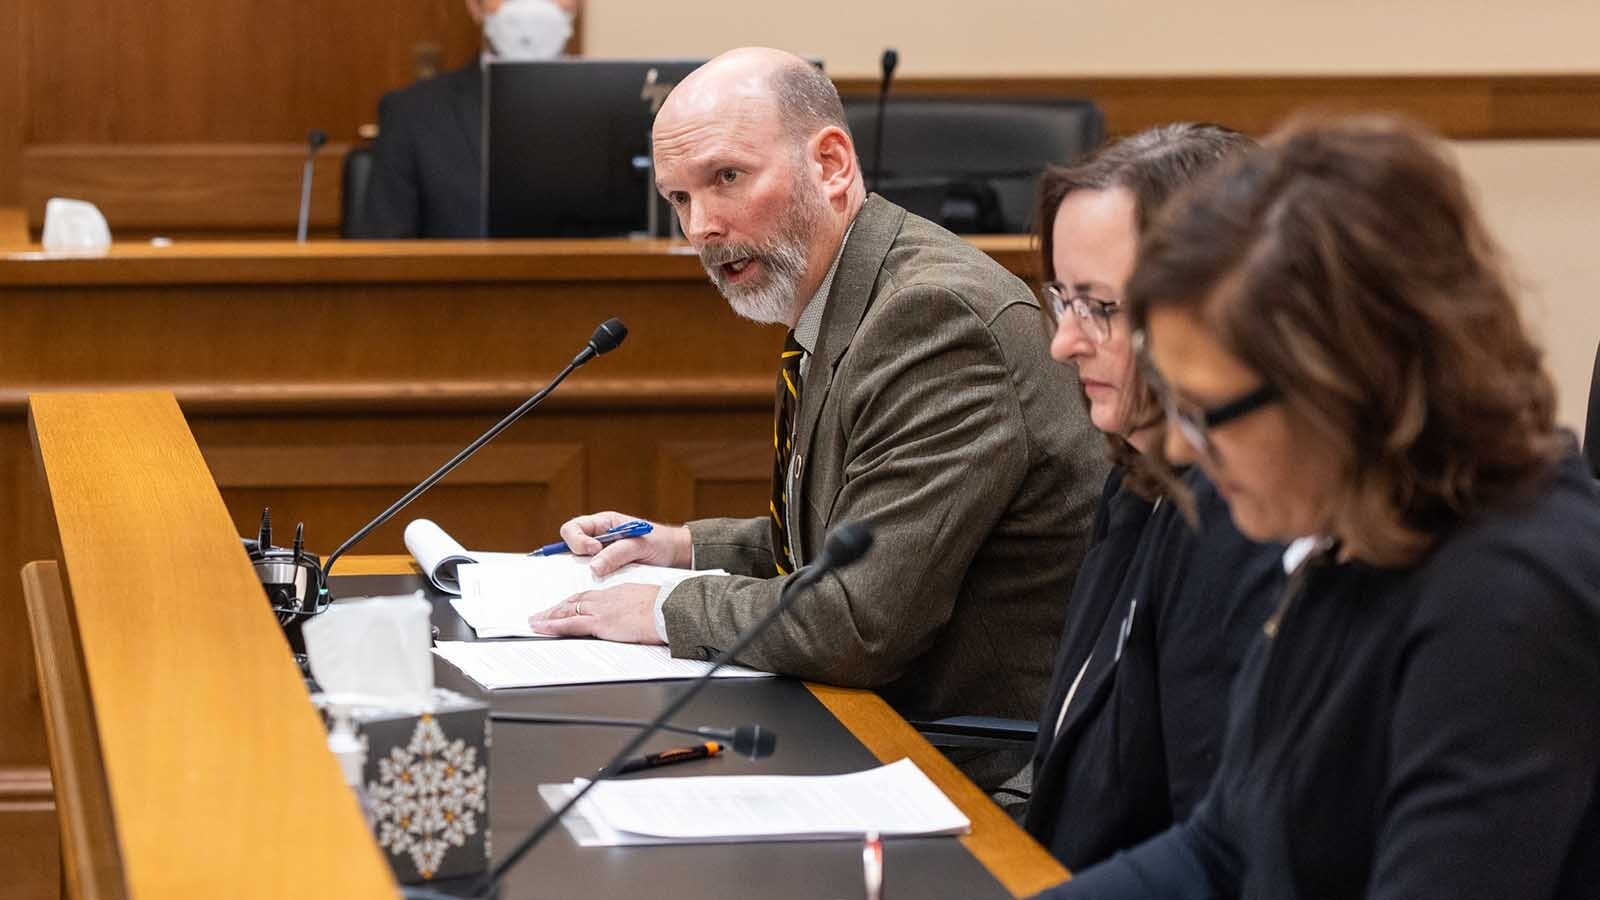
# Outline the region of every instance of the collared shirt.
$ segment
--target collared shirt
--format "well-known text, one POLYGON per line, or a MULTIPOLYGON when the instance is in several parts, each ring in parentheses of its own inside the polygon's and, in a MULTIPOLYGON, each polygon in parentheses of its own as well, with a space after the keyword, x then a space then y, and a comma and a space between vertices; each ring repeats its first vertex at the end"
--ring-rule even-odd
MULTIPOLYGON (((794 327, 795 338, 804 351, 800 364, 802 391, 819 338, 826 303, 845 247, 853 230, 853 220, 847 228, 825 277, 808 301, 794 327)), ((669 643, 663 605, 674 586, 664 586, 659 589, 654 605, 654 619, 657 635, 663 643, 669 643)), ((798 563, 799 555, 795 549, 796 520, 794 510, 795 504, 787 504, 785 515, 786 532, 790 535, 790 554, 798 563)), ((802 465, 798 451, 791 460, 785 478, 787 489, 793 494, 802 465)), ((691 569, 695 565, 691 556, 691 569)))

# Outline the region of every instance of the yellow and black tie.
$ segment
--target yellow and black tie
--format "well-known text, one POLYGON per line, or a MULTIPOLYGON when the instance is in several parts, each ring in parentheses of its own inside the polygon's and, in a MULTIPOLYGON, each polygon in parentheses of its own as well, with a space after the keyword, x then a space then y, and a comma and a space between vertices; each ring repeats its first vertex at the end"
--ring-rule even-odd
POLYGON ((805 352, 791 330, 787 335, 781 357, 776 389, 774 428, 775 461, 770 506, 772 543, 776 568, 780 574, 788 575, 794 568, 787 528, 787 477, 794 451, 794 433, 799 406, 801 374, 801 361, 805 352))

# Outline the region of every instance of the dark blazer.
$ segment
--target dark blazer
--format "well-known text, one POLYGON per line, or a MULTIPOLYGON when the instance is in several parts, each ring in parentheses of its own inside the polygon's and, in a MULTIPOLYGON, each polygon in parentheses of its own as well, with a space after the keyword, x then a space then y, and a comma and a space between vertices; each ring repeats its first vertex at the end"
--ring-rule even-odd
POLYGON ((1600 876, 1600 488, 1574 453, 1533 499, 1507 504, 1460 527, 1413 570, 1384 570, 1322 557, 1307 568, 1302 588, 1281 615, 1275 637, 1259 636, 1238 676, 1223 754, 1212 789, 1190 820, 1050 891, 1051 898, 1205 898, 1237 896, 1253 900, 1595 900, 1600 876))
POLYGON ((361 233, 353 236, 367 238, 473 238, 483 236, 483 209, 481 200, 483 87, 480 63, 475 60, 467 66, 384 95, 379 105, 379 130, 361 233))
MULTIPOLYGON (((873 194, 861 209, 842 251, 802 394, 796 433, 798 563, 814 560, 830 527, 858 520, 875 526, 876 544, 865 560, 825 580, 754 643, 741 661, 759 668, 839 685, 878 689, 892 705, 912 717, 966 713, 1033 718, 1043 701, 1067 592, 1082 557, 1106 464, 1072 373, 1049 358, 1039 304, 1029 287, 969 243, 873 194)), ((785 581, 774 568, 768 521, 764 518, 691 521, 696 565, 740 574, 685 581, 663 604, 670 646, 674 655, 705 659, 728 645, 776 602, 785 581)))
POLYGON ((1282 590, 1282 546, 1252 543, 1237 532, 1225 503, 1197 469, 1183 479, 1194 496, 1198 529, 1190 525, 1170 499, 1154 504, 1123 488, 1121 470, 1111 473, 1097 519, 1094 540, 1074 587, 1035 752, 1033 790, 1025 821, 1027 830, 1070 869, 1079 869, 1130 847, 1187 817, 1208 788, 1220 754, 1230 685, 1240 663, 1282 590), (1079 672, 1084 672, 1059 733, 1056 729, 1064 699, 1079 672))

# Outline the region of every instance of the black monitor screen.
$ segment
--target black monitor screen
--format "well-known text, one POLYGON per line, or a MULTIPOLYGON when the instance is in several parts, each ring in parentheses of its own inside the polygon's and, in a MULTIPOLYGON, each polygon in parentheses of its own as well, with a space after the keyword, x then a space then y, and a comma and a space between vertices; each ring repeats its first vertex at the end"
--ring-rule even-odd
POLYGON ((657 105, 664 92, 703 63, 690 60, 567 60, 489 64, 486 68, 484 207, 488 237, 591 236, 619 235, 646 231, 648 203, 656 202, 647 169, 653 96, 657 105))

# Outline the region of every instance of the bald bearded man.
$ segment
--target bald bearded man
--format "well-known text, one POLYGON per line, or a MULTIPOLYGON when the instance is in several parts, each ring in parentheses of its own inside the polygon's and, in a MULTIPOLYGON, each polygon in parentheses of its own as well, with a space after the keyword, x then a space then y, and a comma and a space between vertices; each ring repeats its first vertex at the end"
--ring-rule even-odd
POLYGON ((603 547, 591 536, 632 517, 610 512, 580 517, 563 526, 562 538, 604 575, 631 561, 727 570, 737 575, 695 578, 668 590, 633 584, 577 595, 531 620, 540 632, 669 645, 674 656, 709 659, 774 605, 795 568, 815 558, 830 527, 851 520, 871 524, 876 545, 864 560, 825 579, 750 647, 740 663, 837 685, 874 688, 908 717, 974 714, 1038 717, 1067 598, 1105 471, 1102 454, 1072 374, 1049 359, 1039 304, 1027 286, 964 240, 866 191, 837 92, 824 74, 797 57, 774 50, 744 49, 719 56, 677 85, 657 116, 653 138, 658 189, 670 202, 712 281, 739 315, 791 328, 778 389, 774 495, 766 518, 700 520, 603 547))

